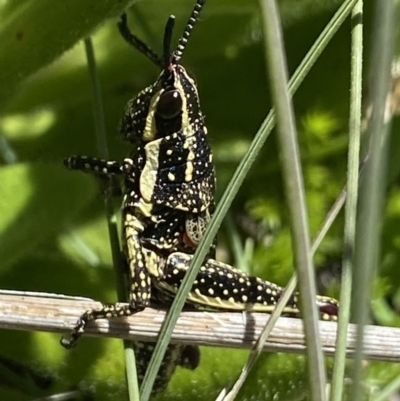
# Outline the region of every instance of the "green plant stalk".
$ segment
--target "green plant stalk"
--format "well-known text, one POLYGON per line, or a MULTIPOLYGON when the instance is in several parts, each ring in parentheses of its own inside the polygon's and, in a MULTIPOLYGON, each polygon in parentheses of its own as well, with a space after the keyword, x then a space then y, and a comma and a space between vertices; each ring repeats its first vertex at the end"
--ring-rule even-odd
POLYGON ((344 240, 340 302, 340 311, 338 325, 338 333, 336 343, 336 351, 333 371, 331 401, 341 401, 343 394, 343 389, 346 357, 347 335, 347 330, 350 318, 351 293, 355 242, 356 238, 356 226, 359 174, 362 101, 362 72, 363 50, 363 0, 359 0, 352 12, 352 35, 351 68, 350 112, 349 125, 349 137, 347 191, 347 196, 345 209, 344 240))
MULTIPOLYGON (((212 242, 225 215, 229 209, 233 200, 258 154, 268 137, 274 126, 275 120, 275 115, 272 109, 264 120, 249 148, 230 181, 218 205, 211 221, 194 256, 190 270, 186 275, 162 326, 159 335, 159 340, 156 345, 141 387, 141 401, 145 401, 149 399, 155 378, 170 340, 172 332, 183 306, 188 293, 212 242)), ((335 14, 309 51, 295 72, 289 83, 289 90, 292 97, 322 52, 349 14, 357 0, 346 0, 335 14)))
POLYGON ((315 276, 311 250, 305 194, 294 113, 288 88, 287 65, 285 56, 282 29, 278 10, 275 0, 262 0, 260 3, 262 11, 262 19, 266 58, 272 98, 277 118, 277 131, 283 174, 285 192, 288 205, 292 240, 294 263, 297 269, 301 304, 306 312, 303 316, 304 328, 306 340, 310 383, 310 399, 315 401, 320 400, 325 400, 326 375, 318 324, 319 316, 315 302, 316 294, 315 276))
MULTIPOLYGON (((108 150, 103 105, 100 83, 97 70, 94 51, 90 37, 84 40, 86 55, 91 83, 92 93, 94 103, 93 110, 98 152, 100 157, 108 159, 108 150)), ((116 277, 117 294, 119 302, 126 302, 127 298, 123 278, 123 270, 121 264, 121 251, 119 240, 116 214, 112 202, 112 198, 111 179, 105 189, 106 195, 104 199, 107 223, 109 235, 114 269, 116 277)), ((139 400, 139 390, 136 367, 135 355, 131 341, 123 340, 126 365, 126 375, 128 387, 129 401, 135 401, 139 400)))
POLYGON ((387 0, 383 2, 377 1, 375 12, 375 24, 372 37, 374 38, 371 67, 371 86, 370 91, 372 102, 372 114, 368 130, 370 142, 369 159, 365 169, 365 180, 361 188, 357 221, 353 301, 354 320, 357 325, 357 337, 353 379, 350 400, 355 401, 360 401, 362 397, 362 381, 363 343, 364 327, 367 322, 369 309, 369 303, 373 280, 380 257, 381 226, 383 201, 385 189, 386 171, 386 164, 388 153, 389 128, 390 122, 386 119, 387 113, 386 104, 389 91, 391 75, 391 66, 394 55, 394 44, 398 19, 395 1, 387 0))

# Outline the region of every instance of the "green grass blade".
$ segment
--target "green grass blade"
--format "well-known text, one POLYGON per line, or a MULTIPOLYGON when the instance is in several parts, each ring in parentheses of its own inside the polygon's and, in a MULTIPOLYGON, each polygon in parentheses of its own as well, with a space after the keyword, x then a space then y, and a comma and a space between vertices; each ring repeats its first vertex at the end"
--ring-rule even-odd
POLYGON ((305 198, 305 193, 294 112, 287 85, 287 66, 284 48, 282 29, 278 9, 274 0, 262 0, 261 4, 267 61, 272 98, 277 118, 277 129, 283 174, 286 199, 288 204, 293 250, 294 262, 297 269, 301 302, 306 313, 302 314, 307 345, 307 351, 310 381, 310 400, 325 400, 326 374, 318 326, 319 314, 315 303, 316 293, 315 277, 309 236, 308 215, 305 198))
POLYGON ((353 382, 350 399, 354 401, 362 400, 363 354, 363 342, 364 326, 367 322, 369 310, 369 301, 372 288, 372 282, 379 261, 383 197, 385 192, 386 164, 388 154, 389 122, 386 118, 386 101, 390 83, 391 69, 394 53, 394 40, 398 22, 395 1, 389 0, 375 3, 375 25, 373 35, 374 40, 372 53, 371 84, 370 91, 372 102, 372 115, 368 130, 370 143, 369 160, 365 167, 365 174, 360 193, 356 238, 353 309, 355 322, 358 326, 353 382))
POLYGON ((338 401, 342 400, 344 378, 346 357, 347 335, 347 329, 350 317, 350 308, 352 281, 356 226, 359 175, 361 120, 362 94, 363 28, 363 1, 360 0, 353 9, 352 16, 352 46, 351 69, 350 113, 349 128, 349 140, 348 163, 347 194, 345 213, 344 242, 340 304, 340 310, 338 326, 338 335, 336 345, 336 354, 333 372, 331 401, 338 401))

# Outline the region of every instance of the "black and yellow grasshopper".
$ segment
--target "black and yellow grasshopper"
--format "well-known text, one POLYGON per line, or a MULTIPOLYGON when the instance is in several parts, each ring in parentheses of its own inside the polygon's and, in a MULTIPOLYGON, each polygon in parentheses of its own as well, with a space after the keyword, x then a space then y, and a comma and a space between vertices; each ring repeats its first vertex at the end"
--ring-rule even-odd
MULTIPOLYGON (((207 140, 207 131, 201 109, 196 84, 179 62, 205 0, 197 0, 188 22, 175 50, 171 52, 171 45, 174 17, 169 18, 165 27, 162 56, 158 55, 128 30, 126 15, 121 18, 119 29, 125 40, 142 53, 162 70, 154 83, 143 90, 127 104, 122 120, 120 131, 124 140, 134 146, 131 155, 121 162, 78 156, 69 157, 65 161, 66 167, 72 170, 79 170, 101 176, 116 175, 124 178, 124 196, 122 206, 122 225, 123 253, 128 275, 130 299, 129 304, 104 305, 102 309, 85 311, 77 323, 70 340, 63 339, 61 344, 67 348, 73 347, 84 331, 88 321, 104 318, 128 316, 143 310, 146 306, 168 307, 175 295, 187 270, 194 252, 214 211, 215 176, 211 150, 207 140)), ((282 293, 282 288, 274 284, 246 274, 230 266, 214 260, 215 242, 195 281, 187 299, 187 304, 202 310, 272 312, 282 293)), ((177 365, 193 369, 199 364, 199 349, 194 346, 170 345, 156 380, 154 391, 165 389, 177 365)), ((143 377, 153 350, 154 343, 136 342, 136 348, 139 379, 143 377)), ((338 304, 333 299, 319 296, 316 300, 322 320, 337 320, 338 304)), ((284 314, 291 316, 301 316, 295 294, 286 306, 284 314)))

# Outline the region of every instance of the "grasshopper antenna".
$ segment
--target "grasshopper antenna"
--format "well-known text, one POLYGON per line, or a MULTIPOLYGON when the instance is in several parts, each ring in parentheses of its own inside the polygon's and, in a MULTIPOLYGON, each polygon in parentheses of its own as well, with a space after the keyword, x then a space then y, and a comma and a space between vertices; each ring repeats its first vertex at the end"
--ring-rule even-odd
POLYGON ((189 37, 192 31, 194 26, 198 20, 200 12, 206 1, 207 0, 197 0, 185 29, 181 37, 178 42, 178 45, 171 58, 171 62, 175 64, 179 62, 181 58, 189 37))
POLYGON ((134 35, 131 32, 128 26, 127 21, 127 17, 126 13, 121 15, 121 19, 118 23, 118 26, 120 33, 127 43, 128 43, 135 48, 149 59, 155 64, 159 67, 164 68, 164 62, 163 58, 158 55, 151 49, 142 41, 134 35))
POLYGON ((173 30, 175 22, 175 18, 172 14, 168 19, 165 28, 164 32, 163 47, 163 56, 165 67, 168 67, 172 60, 171 45, 173 30))

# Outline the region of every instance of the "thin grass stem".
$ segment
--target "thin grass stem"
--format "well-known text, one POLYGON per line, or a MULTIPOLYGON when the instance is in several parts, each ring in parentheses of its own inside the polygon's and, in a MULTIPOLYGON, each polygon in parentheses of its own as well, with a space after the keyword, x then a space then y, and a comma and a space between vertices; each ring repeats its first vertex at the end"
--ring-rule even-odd
POLYGON ((365 179, 361 184, 356 235, 355 262, 352 310, 357 328, 358 338, 355 357, 351 396, 351 401, 360 401, 362 397, 363 357, 363 347, 364 327, 367 322, 369 310, 369 302, 372 289, 372 284, 380 258, 380 246, 383 200, 386 187, 386 178, 389 131, 390 120, 387 119, 387 96, 389 92, 391 73, 391 69, 394 53, 394 39, 398 25, 396 0, 388 0, 383 2, 379 1, 375 2, 375 23, 372 35, 373 40, 370 93, 372 101, 372 113, 368 131, 368 137, 370 141, 369 160, 365 168, 365 179))
POLYGON ((341 401, 343 394, 343 390, 346 356, 347 334, 347 330, 350 318, 350 309, 354 253, 356 234, 356 224, 359 178, 360 150, 361 120, 362 94, 362 73, 363 51, 363 1, 360 0, 355 6, 352 12, 352 35, 351 68, 350 112, 349 127, 349 137, 347 191, 347 196, 345 210, 344 237, 344 247, 342 269, 340 308, 338 327, 338 335, 336 344, 337 350, 334 363, 332 383, 331 401, 341 401))
MULTIPOLYGON (((86 55, 91 83, 92 93, 94 104, 93 110, 98 152, 101 158, 108 159, 108 150, 105 123, 103 104, 100 83, 97 70, 94 51, 90 37, 84 40, 86 55)), ((113 205, 111 196, 112 192, 112 183, 109 179, 108 188, 105 188, 105 206, 107 223, 110 241, 113 264, 116 277, 116 281, 118 300, 122 302, 126 301, 126 297, 121 260, 121 250, 119 240, 116 214, 113 205)), ((129 397, 129 401, 135 401, 139 400, 139 389, 136 368, 135 355, 131 341, 124 340, 124 349, 126 365, 126 373, 129 397)))
POLYGON ((280 150, 284 184, 290 219, 294 263, 297 269, 300 292, 299 296, 304 310, 303 319, 307 346, 310 386, 310 400, 326 400, 326 373, 318 327, 319 313, 315 304, 316 294, 315 276, 309 235, 308 216, 305 198, 305 193, 294 112, 288 88, 287 66, 284 47, 282 30, 279 13, 275 0, 264 0, 260 2, 262 13, 262 19, 265 42, 265 51, 272 98, 277 118, 277 127, 278 141, 280 150))

